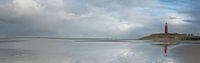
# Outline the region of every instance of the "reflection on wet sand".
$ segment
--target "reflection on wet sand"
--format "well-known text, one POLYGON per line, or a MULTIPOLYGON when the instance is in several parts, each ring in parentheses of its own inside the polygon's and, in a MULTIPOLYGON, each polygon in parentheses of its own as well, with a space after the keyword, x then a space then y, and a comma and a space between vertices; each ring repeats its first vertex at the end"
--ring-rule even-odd
POLYGON ((169 46, 169 50, 168 52, 169 56, 164 56, 163 53, 163 46, 152 45, 153 42, 146 42, 138 40, 131 40, 124 42, 104 42, 99 41, 91 42, 86 42, 84 39, 84 42, 78 42, 75 40, 67 40, 61 39, 63 40, 57 39, 31 39, 24 42, 4 42, 0 43, 0 62, 3 63, 178 63, 183 60, 183 61, 187 61, 190 63, 189 60, 194 61, 198 61, 199 56, 197 55, 193 57, 193 56, 189 54, 197 54, 200 52, 196 50, 200 46, 196 45, 195 46, 191 45, 186 46, 184 45, 179 45, 169 46), (187 49, 194 49, 189 51, 191 52, 187 52, 187 49), (197 59, 192 59, 195 58, 197 59))
POLYGON ((199 57, 200 59, 200 49, 199 51, 200 45, 198 44, 186 44, 181 46, 180 46, 172 49, 171 53, 172 53, 171 57, 172 56, 180 62, 178 63, 199 63, 200 61, 199 57))

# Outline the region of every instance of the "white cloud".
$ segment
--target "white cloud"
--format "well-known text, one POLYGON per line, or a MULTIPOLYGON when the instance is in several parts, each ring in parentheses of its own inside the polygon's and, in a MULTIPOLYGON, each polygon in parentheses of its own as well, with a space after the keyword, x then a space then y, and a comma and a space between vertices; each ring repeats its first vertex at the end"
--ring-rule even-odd
MULTIPOLYGON (((25 30, 38 32, 38 33, 42 34, 45 32, 53 32, 57 34, 59 34, 63 36, 69 36, 69 37, 74 35, 81 34, 78 36, 94 36, 99 37, 99 36, 103 37, 110 36, 120 36, 120 35, 138 27, 143 27, 142 23, 149 22, 147 21, 150 17, 146 13, 145 15, 145 11, 140 12, 142 11, 135 9, 130 8, 132 9, 127 8, 123 10, 121 10, 119 6, 116 11, 113 12, 108 9, 110 8, 102 8, 107 6, 104 5, 100 6, 96 6, 92 4, 95 2, 88 2, 88 4, 86 4, 82 2, 78 2, 74 1, 74 2, 66 0, 65 2, 62 0, 47 0, 45 5, 40 3, 42 1, 36 0, 14 0, 9 4, 13 5, 12 9, 14 9, 14 14, 11 14, 15 16, 16 17, 11 17, 7 16, 7 17, 13 19, 8 21, 13 22, 21 22, 17 24, 19 24, 22 26, 27 26, 27 28, 21 29, 18 30, 26 31, 25 30), (84 6, 88 9, 82 11, 88 11, 85 13, 79 12, 83 10, 82 9, 74 10, 78 12, 79 13, 69 11, 67 10, 72 10, 72 11, 77 8, 72 5, 77 5, 84 6), (72 2, 69 7, 68 4, 69 2, 72 2), (90 33, 94 34, 96 35, 90 35, 90 33), (72 28, 74 27, 78 28, 76 29, 72 28), (65 33, 67 32, 72 32, 70 33, 65 33), (122 17, 126 17, 125 19, 122 17), (26 25, 29 24, 29 26, 26 25)), ((129 1, 125 1, 124 3, 120 3, 120 2, 114 4, 122 6, 127 4, 123 4, 129 1)), ((17 28, 19 27, 16 25, 9 25, 17 28)), ((105 3, 109 2, 110 1, 105 1, 105 3)), ((142 3, 144 2, 139 2, 142 3)))
POLYGON ((174 19, 174 21, 170 21, 170 23, 177 24, 183 24, 188 23, 182 20, 189 19, 185 15, 178 13, 172 13, 169 11, 162 11, 166 9, 158 8, 157 9, 157 5, 161 5, 158 0, 139 0, 141 1, 135 0, 83 0, 85 1, 79 0, 12 0, 12 2, 8 2, 9 6, 5 6, 0 4, 0 21, 6 23, 6 24, 0 26, 4 26, 5 27, 1 29, 9 30, 11 32, 7 33, 0 31, 0 34, 9 35, 15 34, 20 35, 19 33, 25 32, 29 31, 31 33, 27 33, 28 36, 29 34, 36 35, 49 35, 54 34, 59 36, 74 37, 120 37, 124 36, 129 37, 138 37, 133 35, 133 34, 140 33, 144 34, 148 32, 149 32, 146 28, 154 30, 150 32, 157 32, 158 29, 162 29, 160 26, 163 19, 162 18, 162 14, 166 17, 176 17, 181 19, 174 19), (15 28, 19 30, 14 30, 11 28, 15 28), (15 24, 11 24, 9 23, 14 23, 12 22, 16 22, 15 24), (130 34, 133 33, 132 35, 130 34))
POLYGON ((191 19, 188 15, 184 14, 176 13, 166 13, 166 18, 167 16, 166 21, 172 24, 179 25, 184 24, 188 24, 190 23, 183 20, 186 20, 191 19))
POLYGON ((36 12, 40 11, 42 9, 40 5, 34 0, 13 0, 12 5, 13 3, 13 10, 15 10, 17 14, 21 15, 26 14, 34 14, 36 12))
POLYGON ((48 4, 49 5, 53 7, 63 7, 64 5, 64 1, 62 0, 47 0, 48 4))

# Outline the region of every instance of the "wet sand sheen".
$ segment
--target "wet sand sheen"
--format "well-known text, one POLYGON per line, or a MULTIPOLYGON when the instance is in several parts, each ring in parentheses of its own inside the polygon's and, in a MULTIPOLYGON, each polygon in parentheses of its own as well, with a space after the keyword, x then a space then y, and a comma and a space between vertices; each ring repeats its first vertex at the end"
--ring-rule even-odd
POLYGON ((200 59, 200 55, 198 55, 200 52, 198 49, 200 48, 200 45, 189 44, 185 45, 181 44, 170 46, 169 47, 169 56, 165 57, 163 53, 163 46, 157 45, 153 45, 152 43, 154 42, 148 42, 135 40, 131 40, 127 42, 102 42, 98 40, 99 41, 93 42, 87 42, 84 40, 83 42, 79 40, 70 40, 50 39, 31 39, 26 41, 20 42, 1 42, 0 45, 0 63, 196 63, 200 62, 199 57, 200 59))
POLYGON ((200 44, 186 44, 188 45, 184 45, 177 47, 173 49, 172 49, 171 53, 173 54, 171 55, 169 56, 171 56, 175 57, 173 58, 175 59, 180 63, 199 63, 200 61, 200 44))

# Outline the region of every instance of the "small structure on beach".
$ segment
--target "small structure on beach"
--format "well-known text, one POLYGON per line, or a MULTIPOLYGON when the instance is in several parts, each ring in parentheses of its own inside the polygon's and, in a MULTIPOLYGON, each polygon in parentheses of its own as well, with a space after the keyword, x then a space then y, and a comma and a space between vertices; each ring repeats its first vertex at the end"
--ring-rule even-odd
POLYGON ((179 40, 200 40, 200 36, 193 36, 193 34, 185 34, 173 33, 169 33, 168 30, 168 24, 166 23, 165 22, 164 33, 160 33, 152 34, 151 35, 140 38, 142 40, 158 40, 168 38, 168 39, 179 40))

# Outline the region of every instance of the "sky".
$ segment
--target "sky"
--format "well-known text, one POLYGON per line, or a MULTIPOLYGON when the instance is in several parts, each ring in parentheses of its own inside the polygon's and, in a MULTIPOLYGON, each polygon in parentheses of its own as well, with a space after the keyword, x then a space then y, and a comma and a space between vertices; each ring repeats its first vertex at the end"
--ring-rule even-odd
POLYGON ((154 33, 163 33, 164 22, 168 22, 169 28, 169 32, 174 33, 196 33, 194 34, 200 33, 200 4, 200 0, 0 0, 0 37, 24 36, 43 36, 56 37, 79 38, 138 38, 154 33))

